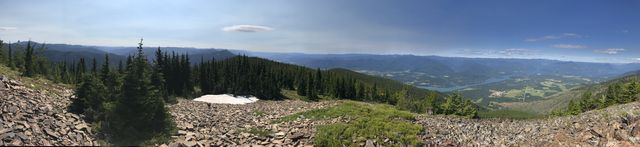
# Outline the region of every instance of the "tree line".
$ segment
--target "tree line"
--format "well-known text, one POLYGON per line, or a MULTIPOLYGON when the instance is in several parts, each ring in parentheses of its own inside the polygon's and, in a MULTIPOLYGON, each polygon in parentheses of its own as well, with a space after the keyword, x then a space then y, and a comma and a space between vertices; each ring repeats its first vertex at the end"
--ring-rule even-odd
MULTIPOLYGON (((640 83, 637 76, 629 76, 623 78, 618 81, 609 82, 604 91, 596 94, 592 93, 593 89, 587 89, 581 96, 578 100, 571 100, 565 110, 560 110, 552 111, 551 114, 556 116, 561 115, 576 115, 588 111, 598 109, 602 109, 614 105, 619 104, 623 104, 632 102, 636 101, 640 101, 639 93, 640 95, 640 83)), ((597 86, 592 88, 598 88, 597 86)))

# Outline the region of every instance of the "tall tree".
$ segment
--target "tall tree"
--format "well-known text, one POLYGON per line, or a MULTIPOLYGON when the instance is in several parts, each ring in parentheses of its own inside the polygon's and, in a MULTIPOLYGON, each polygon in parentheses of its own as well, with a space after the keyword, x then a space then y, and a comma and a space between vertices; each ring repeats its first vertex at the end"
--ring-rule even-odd
POLYGON ((34 75, 34 71, 33 67, 34 60, 34 56, 33 54, 34 50, 31 44, 31 41, 28 41, 26 51, 25 49, 24 64, 24 70, 23 75, 29 77, 35 76, 34 75))
POLYGON ((85 75, 81 83, 78 87, 75 92, 77 98, 73 100, 72 104, 70 106, 71 111, 79 113, 85 114, 90 121, 94 121, 98 120, 101 114, 102 110, 102 105, 106 99, 106 95, 107 93, 106 88, 95 76, 91 75, 85 75))
POLYGON ((105 54, 105 58, 103 63, 101 69, 100 75, 101 79, 103 82, 107 80, 107 78, 110 74, 111 73, 110 68, 110 66, 109 61, 110 63, 109 55, 107 54, 105 54))
POLYGON ((172 122, 158 91, 151 81, 151 69, 143 52, 142 43, 142 38, 138 48, 137 56, 133 57, 125 76, 125 80, 122 87, 122 96, 118 98, 114 110, 109 123, 112 131, 115 143, 119 145, 137 145, 143 141, 158 136, 168 136, 174 124, 172 122))
POLYGON ((8 46, 8 57, 7 55, 8 61, 8 67, 13 69, 14 67, 15 69, 15 66, 13 58, 14 54, 10 43, 8 46))
POLYGON ((95 76, 97 75, 97 62, 95 56, 92 60, 91 74, 95 76))

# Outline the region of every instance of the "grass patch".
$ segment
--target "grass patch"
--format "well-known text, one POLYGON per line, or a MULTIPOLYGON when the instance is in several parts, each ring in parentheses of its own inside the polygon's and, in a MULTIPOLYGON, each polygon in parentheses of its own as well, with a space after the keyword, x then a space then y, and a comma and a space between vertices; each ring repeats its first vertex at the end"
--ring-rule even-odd
POLYGON ((251 128, 249 129, 244 129, 237 131, 239 132, 243 132, 251 134, 262 137, 267 137, 269 134, 274 133, 268 130, 257 128, 251 128))
POLYGON ((256 110, 252 113, 256 116, 263 116, 267 114, 263 111, 257 110, 256 110))
MULTIPOLYGON (((296 91, 294 90, 287 90, 283 89, 282 91, 281 89, 281 93, 286 99, 297 100, 309 101, 307 97, 308 96, 302 96, 298 95, 296 91)), ((319 95, 318 94, 319 100, 331 100, 336 98, 334 98, 329 96, 319 95)))
POLYGON ((55 83, 47 79, 41 75, 37 75, 34 77, 23 77, 21 73, 4 65, 0 65, 0 75, 3 75, 7 77, 12 80, 16 80, 20 82, 26 87, 30 88, 34 90, 46 92, 44 93, 49 94, 61 95, 61 94, 51 90, 51 87, 59 87, 68 88, 70 89, 74 87, 71 85, 64 84, 60 83, 55 83))
POLYGON ((350 146, 355 146, 369 139, 375 140, 379 143, 383 142, 385 138, 389 138, 393 142, 397 144, 401 143, 409 145, 421 145, 416 136, 423 130, 422 126, 409 122, 415 119, 415 115, 412 113, 395 109, 393 106, 384 104, 370 104, 358 102, 349 101, 330 108, 312 110, 291 115, 281 118, 276 122, 291 121, 302 117, 314 120, 327 119, 340 117, 352 119, 349 123, 341 123, 319 126, 315 136, 315 144, 319 146, 339 146, 343 145, 350 146))
POLYGON ((502 109, 504 110, 486 111, 480 111, 478 114, 479 117, 483 119, 490 118, 497 118, 516 119, 530 119, 539 118, 542 116, 535 113, 528 112, 515 110, 507 109, 502 109))

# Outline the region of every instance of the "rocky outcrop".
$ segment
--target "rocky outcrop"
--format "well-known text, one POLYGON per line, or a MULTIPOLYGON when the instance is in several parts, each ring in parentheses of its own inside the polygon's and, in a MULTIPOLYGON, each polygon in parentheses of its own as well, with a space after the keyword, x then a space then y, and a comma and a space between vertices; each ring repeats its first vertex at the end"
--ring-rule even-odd
POLYGON ((66 111, 67 106, 71 103, 70 98, 73 92, 69 89, 59 86, 51 85, 42 90, 33 90, 33 85, 25 85, 16 80, 12 80, 4 76, 0 76, 0 109, 1 113, 0 122, 0 146, 67 146, 78 145, 93 146, 98 145, 89 125, 82 120, 78 115, 70 113, 66 111))
MULTIPOLYGON (((636 103, 614 106, 606 109, 587 112, 576 116, 559 117, 542 119, 524 120, 494 119, 469 119, 453 116, 419 114, 414 122, 424 126, 424 130, 419 136, 419 140, 428 145, 445 146, 449 145, 456 146, 613 146, 640 146, 640 103, 636 103)), ((349 121, 348 119, 312 120, 300 118, 290 122, 272 123, 276 119, 293 113, 332 106, 341 101, 317 102, 313 103, 298 101, 265 101, 244 105, 214 104, 184 100, 180 100, 178 104, 171 106, 171 111, 176 119, 179 129, 173 137, 174 142, 168 146, 243 146, 247 145, 262 146, 301 146, 312 145, 316 126, 326 124, 349 121)), ((379 146, 374 141, 368 140, 359 145, 366 146, 379 146)))
POLYGON ((640 102, 615 106, 601 110, 590 111, 576 116, 572 116, 530 120, 513 120, 495 119, 481 120, 467 119, 451 116, 439 116, 419 115, 416 123, 423 124, 425 131, 419 136, 428 144, 446 145, 493 146, 503 145, 510 146, 640 146, 640 102))
POLYGON ((312 145, 312 140, 315 130, 315 126, 334 122, 339 120, 312 121, 303 118, 288 122, 272 123, 277 119, 287 115, 299 112, 328 107, 339 103, 339 101, 313 102, 296 101, 292 100, 278 101, 260 101, 253 103, 241 105, 227 104, 212 104, 201 102, 185 100, 180 100, 177 104, 170 106, 170 110, 176 121, 178 130, 173 137, 174 142, 168 146, 180 145, 185 146, 235 146, 244 145, 277 146, 284 145, 303 146, 312 145))

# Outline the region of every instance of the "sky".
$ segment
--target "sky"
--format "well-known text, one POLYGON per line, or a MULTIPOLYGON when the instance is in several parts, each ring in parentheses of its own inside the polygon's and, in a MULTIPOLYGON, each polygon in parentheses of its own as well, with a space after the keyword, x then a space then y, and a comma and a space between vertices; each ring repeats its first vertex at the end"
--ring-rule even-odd
POLYGON ((348 53, 433 55, 463 57, 513 58, 528 58, 594 62, 625 63, 640 62, 640 1, 636 0, 416 0, 324 0, 313 1, 293 0, 103 0, 82 1, 72 0, 0 0, 0 39, 12 42, 29 39, 37 42, 113 46, 135 46, 142 36, 147 46, 221 48, 268 52, 283 52, 337 54, 348 53))

